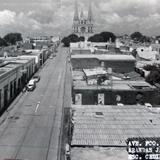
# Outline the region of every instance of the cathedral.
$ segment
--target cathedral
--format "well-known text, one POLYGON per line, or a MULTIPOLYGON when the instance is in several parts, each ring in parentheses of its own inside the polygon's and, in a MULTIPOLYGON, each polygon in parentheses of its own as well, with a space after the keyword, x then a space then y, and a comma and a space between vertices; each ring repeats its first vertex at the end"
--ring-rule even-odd
POLYGON ((79 16, 78 7, 77 1, 75 1, 75 8, 73 22, 73 33, 79 36, 82 36, 86 38, 86 40, 89 36, 93 35, 94 31, 93 30, 93 18, 92 11, 91 2, 89 5, 88 11, 88 15, 87 19, 84 15, 83 10, 81 12, 79 16))

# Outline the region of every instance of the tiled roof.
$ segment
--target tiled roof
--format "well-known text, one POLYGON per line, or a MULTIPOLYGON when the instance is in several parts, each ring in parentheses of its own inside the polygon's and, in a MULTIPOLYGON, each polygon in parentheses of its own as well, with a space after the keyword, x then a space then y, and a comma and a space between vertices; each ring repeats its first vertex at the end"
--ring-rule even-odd
POLYGON ((137 105, 129 106, 104 106, 100 105, 96 106, 95 105, 87 106, 88 105, 83 106, 79 106, 73 105, 71 109, 75 110, 73 118, 74 120, 74 128, 72 140, 71 145, 74 146, 96 146, 94 145, 103 146, 126 146, 125 140, 130 137, 158 137, 160 133, 160 115, 151 112, 144 106, 135 106, 137 105), (96 112, 100 112, 103 114, 101 115, 96 115, 96 112))

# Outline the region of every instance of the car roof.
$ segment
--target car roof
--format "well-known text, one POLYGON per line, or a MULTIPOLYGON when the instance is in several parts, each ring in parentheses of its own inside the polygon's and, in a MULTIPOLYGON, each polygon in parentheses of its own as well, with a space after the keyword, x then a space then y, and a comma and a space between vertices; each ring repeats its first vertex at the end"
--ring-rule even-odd
POLYGON ((31 79, 29 82, 29 84, 33 83, 31 84, 35 83, 35 80, 34 79, 31 79))

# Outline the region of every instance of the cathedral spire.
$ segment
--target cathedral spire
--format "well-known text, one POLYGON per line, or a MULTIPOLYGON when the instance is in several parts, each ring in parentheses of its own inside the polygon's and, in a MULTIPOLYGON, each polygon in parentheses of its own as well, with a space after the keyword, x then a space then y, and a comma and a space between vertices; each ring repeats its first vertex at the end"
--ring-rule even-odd
POLYGON ((88 16, 88 20, 91 21, 93 21, 93 17, 92 10, 91 1, 89 1, 88 16))
POLYGON ((75 0, 75 6, 74 17, 74 21, 75 21, 79 20, 78 9, 78 7, 77 0, 75 0))
POLYGON ((80 18, 83 19, 84 19, 84 14, 82 9, 81 11, 80 18))

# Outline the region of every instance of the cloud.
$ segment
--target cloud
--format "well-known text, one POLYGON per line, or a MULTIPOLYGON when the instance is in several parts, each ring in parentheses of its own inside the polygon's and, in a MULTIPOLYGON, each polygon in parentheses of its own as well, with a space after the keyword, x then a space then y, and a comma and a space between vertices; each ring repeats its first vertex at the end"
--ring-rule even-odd
POLYGON ((14 23, 15 19, 16 13, 8 10, 3 10, 5 11, 0 11, 0 24, 1 26, 6 25, 8 25, 14 23))
MULTIPOLYGON (((74 0, 11 0, 1 0, 0 13, 0 35, 4 35, 8 32, 12 32, 17 31, 21 32, 25 35, 32 34, 53 35, 58 33, 64 35, 71 33, 72 29, 72 23, 74 8, 74 0)), ((160 5, 159 0, 104 0, 92 0, 92 4, 93 12, 95 23, 95 31, 100 32, 106 30, 114 32, 117 34, 126 33, 131 33, 138 30, 145 34, 151 35, 160 34, 160 5)), ((86 15, 87 13, 89 0, 78 0, 79 6, 79 12, 83 7, 86 15)))

